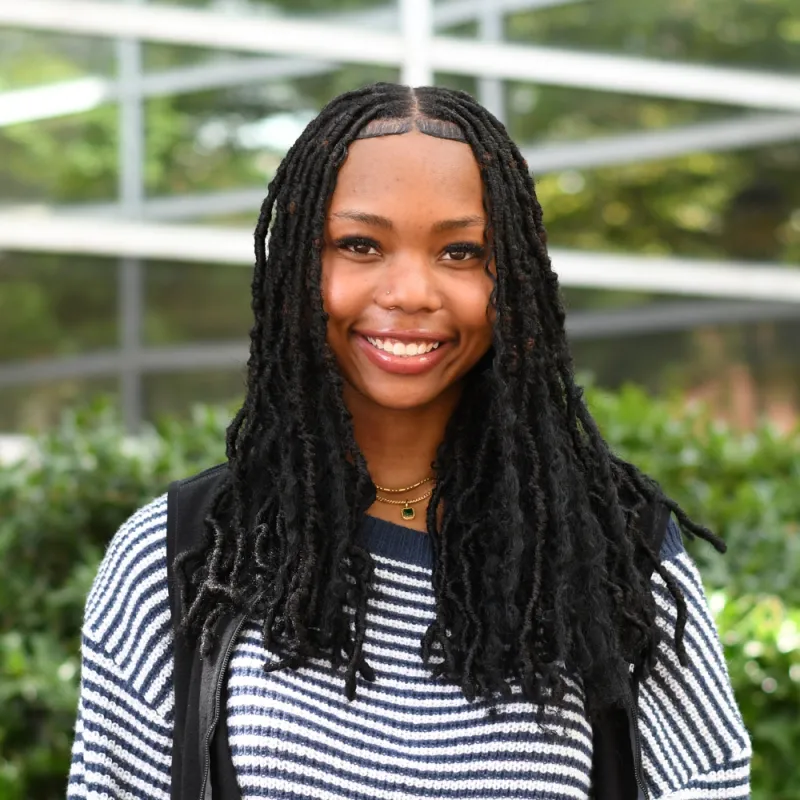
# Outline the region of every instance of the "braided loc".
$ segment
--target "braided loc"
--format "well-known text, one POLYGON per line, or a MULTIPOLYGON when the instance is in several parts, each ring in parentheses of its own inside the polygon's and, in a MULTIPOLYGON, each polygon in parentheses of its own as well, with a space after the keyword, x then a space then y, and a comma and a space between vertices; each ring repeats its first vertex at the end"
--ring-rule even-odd
POLYGON ((421 640, 422 655, 434 675, 459 685, 469 700, 507 695, 513 678, 533 703, 559 705, 570 676, 581 679, 589 710, 630 700, 629 663, 646 672, 659 638, 654 600, 642 561, 661 576, 677 602, 676 645, 682 663, 686 604, 679 588, 648 545, 639 525, 644 510, 662 503, 674 512, 684 532, 725 548, 711 532, 693 521, 650 479, 609 451, 576 385, 565 333, 565 313, 547 251, 542 213, 527 165, 500 122, 467 94, 438 88, 378 84, 337 97, 311 122, 283 160, 269 188, 256 228, 252 307, 254 312, 246 398, 227 431, 228 474, 209 505, 203 546, 178 558, 185 608, 184 629, 208 651, 222 615, 243 611, 262 621, 263 644, 280 655, 268 669, 299 666, 314 656, 343 669, 346 695, 354 698, 358 676, 375 679, 363 651, 374 562, 357 537, 362 518, 376 494, 342 397, 342 380, 328 345, 321 289, 321 255, 326 210, 349 145, 359 137, 398 134, 413 128, 470 144, 482 174, 495 274, 493 347, 468 377, 460 405, 450 421, 434 465, 437 479, 426 517, 434 555, 435 618, 421 640))

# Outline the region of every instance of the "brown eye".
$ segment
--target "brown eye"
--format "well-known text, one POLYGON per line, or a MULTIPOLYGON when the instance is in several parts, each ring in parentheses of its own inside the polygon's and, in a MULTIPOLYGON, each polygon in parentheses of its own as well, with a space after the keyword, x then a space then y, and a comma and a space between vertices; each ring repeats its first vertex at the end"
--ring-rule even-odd
POLYGON ((373 240, 360 237, 347 237, 334 242, 337 248, 359 255, 363 256, 378 255, 378 243, 373 240))
POLYGON ((474 243, 458 243, 449 246, 445 249, 445 253, 448 257, 448 260, 461 262, 476 258, 485 256, 485 247, 474 243))

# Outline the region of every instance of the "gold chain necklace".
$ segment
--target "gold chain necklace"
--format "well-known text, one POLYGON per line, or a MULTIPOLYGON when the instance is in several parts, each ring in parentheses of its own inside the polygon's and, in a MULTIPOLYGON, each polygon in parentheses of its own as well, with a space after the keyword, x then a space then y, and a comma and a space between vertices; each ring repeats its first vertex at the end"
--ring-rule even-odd
MULTIPOLYGON (((375 495, 377 501, 385 504, 402 506, 400 514, 403 520, 409 521, 415 519, 416 515, 416 511, 412 506, 417 504, 431 497, 433 490, 431 489, 426 492, 422 495, 416 498, 403 500, 396 500, 375 495)), ((382 492, 395 494, 410 491, 434 480, 431 476, 409 486, 397 489, 393 489, 376 485, 376 489, 382 492)))

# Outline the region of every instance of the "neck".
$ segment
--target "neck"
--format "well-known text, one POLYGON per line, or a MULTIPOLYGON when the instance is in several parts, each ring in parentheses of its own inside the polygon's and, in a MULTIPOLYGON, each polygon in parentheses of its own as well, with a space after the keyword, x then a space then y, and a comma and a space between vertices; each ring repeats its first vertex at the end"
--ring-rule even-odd
POLYGON ((460 396, 459 392, 450 397, 437 398, 435 402, 423 407, 410 409, 389 409, 378 406, 354 391, 345 391, 345 401, 353 419, 355 438, 367 462, 371 477, 376 484, 393 489, 408 486, 432 475, 432 465, 439 446, 443 440, 446 427, 460 396))

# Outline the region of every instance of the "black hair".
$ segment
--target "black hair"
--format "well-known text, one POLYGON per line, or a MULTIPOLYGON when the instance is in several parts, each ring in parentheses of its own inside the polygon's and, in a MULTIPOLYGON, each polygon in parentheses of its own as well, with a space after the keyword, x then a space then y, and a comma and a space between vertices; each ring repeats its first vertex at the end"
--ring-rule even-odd
POLYGON ((421 640, 422 655, 434 675, 459 685, 467 698, 491 701, 509 692, 509 681, 518 680, 531 703, 559 705, 569 675, 581 679, 589 710, 630 701, 629 665, 646 672, 660 638, 648 571, 660 574, 677 602, 676 644, 682 662, 686 604, 678 587, 646 540, 640 523, 647 509, 666 504, 685 531, 725 548, 709 530, 693 522, 651 479, 610 451, 589 412, 574 377, 558 283, 548 257, 542 213, 527 164, 500 122, 465 92, 378 84, 337 97, 310 123, 283 160, 272 181, 256 227, 252 307, 254 312, 246 398, 227 431, 228 475, 208 506, 205 546, 179 559, 186 605, 183 627, 207 651, 213 644, 217 622, 227 613, 246 612, 261 622, 264 645, 280 655, 270 669, 300 666, 312 657, 322 657, 341 670, 347 697, 354 697, 359 676, 375 679, 363 652, 374 562, 357 535, 363 518, 376 493, 342 396, 342 380, 327 342, 321 291, 321 258, 326 210, 349 145, 360 137, 399 134, 412 128, 469 143, 481 171, 496 278, 492 299, 495 316, 492 350, 472 371, 434 462, 436 481, 426 518, 434 556, 435 618, 421 640))

